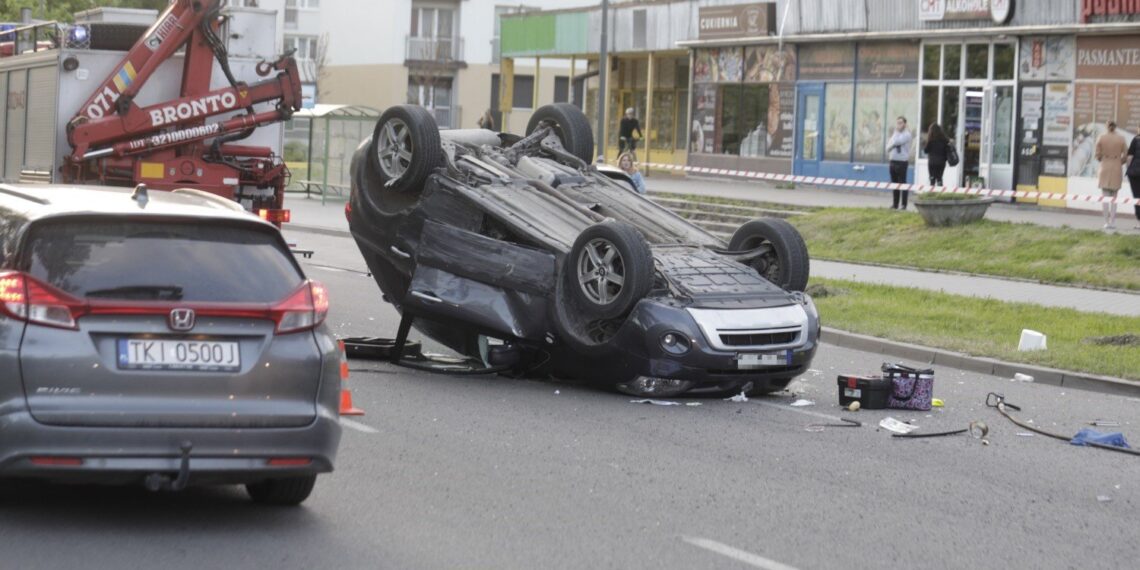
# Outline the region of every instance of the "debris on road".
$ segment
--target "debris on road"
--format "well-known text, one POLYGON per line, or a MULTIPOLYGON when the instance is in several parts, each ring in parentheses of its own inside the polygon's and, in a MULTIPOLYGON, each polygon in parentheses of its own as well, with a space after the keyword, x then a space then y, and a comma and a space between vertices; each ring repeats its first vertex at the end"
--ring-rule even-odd
POLYGON ((560 395, 560 390, 555 390, 554 393, 556 395, 560 395))
POLYGON ((944 401, 941 399, 937 398, 933 398, 931 403, 932 407, 941 408, 945 406, 944 401))
POLYGON ((858 411, 861 407, 861 405, 859 401, 852 401, 847 407, 848 411, 854 412, 858 411))
POLYGON ((1023 382, 1034 382, 1034 378, 1033 376, 1021 373, 1015 373, 1013 379, 1014 381, 1023 382))
POLYGON ((892 384, 890 380, 879 375, 872 375, 868 376, 860 375, 844 374, 837 377, 839 405, 848 406, 853 402, 858 402, 861 408, 872 409, 885 409, 892 389, 892 384))
POLYGON ((1126 449, 1131 449, 1121 432, 1102 432, 1089 428, 1082 428, 1069 442, 1073 445, 1083 446, 1091 444, 1095 444, 1126 449))
POLYGON ((630 403, 637 404, 649 404, 659 406, 678 406, 682 405, 679 402, 649 399, 640 399, 638 400, 630 400, 630 403))
POLYGON ((1020 437, 1034 437, 1035 435, 1034 433, 1030 432, 1018 432, 1016 435, 1020 437))
POLYGON ((689 402, 685 403, 685 405, 691 407, 695 407, 700 406, 703 404, 700 402, 689 402))
POLYGON ((1113 420, 1104 420, 1098 419, 1088 423, 1088 425, 1099 427, 1120 427, 1120 422, 1113 420))
POLYGON ((790 404, 790 406, 795 407, 803 407, 814 406, 815 402, 811 400, 803 399, 798 399, 790 404))
POLYGON ((1023 329, 1021 333, 1018 349, 1020 351, 1034 351, 1047 349, 1047 338, 1045 334, 1028 329, 1023 329))
POLYGON ((736 403, 743 403, 748 401, 748 398, 743 391, 741 393, 725 399, 725 401, 730 401, 736 403))
POLYGON ((880 421, 879 426, 884 429, 900 434, 908 434, 920 428, 918 426, 908 424, 900 421, 892 417, 887 417, 880 421))
POLYGON ((1097 501, 1100 502, 1105 503, 1113 501, 1111 500, 1113 499, 1109 496, 1105 495, 1098 495, 1097 497, 1097 501))
POLYGON ((828 427, 840 427, 844 428, 857 427, 862 427, 862 423, 858 421, 842 417, 837 419, 844 423, 813 423, 805 427, 805 431, 814 432, 822 432, 828 427))

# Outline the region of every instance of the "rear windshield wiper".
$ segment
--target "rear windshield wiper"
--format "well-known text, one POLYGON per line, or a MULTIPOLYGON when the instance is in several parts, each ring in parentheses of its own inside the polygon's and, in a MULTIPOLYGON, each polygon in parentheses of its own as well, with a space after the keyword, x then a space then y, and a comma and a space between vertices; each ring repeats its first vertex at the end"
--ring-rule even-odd
POLYGON ((93 297, 126 298, 164 300, 181 300, 183 295, 183 287, 171 285, 130 285, 125 286, 92 290, 86 292, 86 296, 93 297))

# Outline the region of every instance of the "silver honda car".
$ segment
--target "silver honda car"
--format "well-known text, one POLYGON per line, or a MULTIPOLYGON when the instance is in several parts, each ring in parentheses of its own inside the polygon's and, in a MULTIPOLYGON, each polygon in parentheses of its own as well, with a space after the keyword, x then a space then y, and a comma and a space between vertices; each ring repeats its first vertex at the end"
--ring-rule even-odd
POLYGON ((76 482, 142 484, 153 490, 179 490, 189 485, 244 484, 255 502, 297 505, 310 496, 317 474, 332 471, 340 436, 341 350, 323 323, 329 307, 325 287, 306 278, 277 229, 222 198, 192 190, 166 192, 97 187, 0 185, 0 476, 76 482))

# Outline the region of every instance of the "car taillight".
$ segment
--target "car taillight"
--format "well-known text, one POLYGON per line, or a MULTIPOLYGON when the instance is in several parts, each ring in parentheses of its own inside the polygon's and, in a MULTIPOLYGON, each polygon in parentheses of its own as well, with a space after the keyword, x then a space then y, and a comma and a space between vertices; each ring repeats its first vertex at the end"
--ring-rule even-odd
POLYGON ((346 202, 345 207, 345 215, 346 221, 347 221, 351 222, 352 208, 351 202, 346 202))
POLYGON ((267 209, 263 208, 258 210, 258 217, 266 221, 273 223, 289 223, 291 219, 291 211, 287 209, 267 209))
POLYGON ((69 329, 78 329, 76 319, 82 314, 84 306, 80 301, 23 273, 17 272, 0 273, 0 300, 3 304, 3 312, 9 316, 27 322, 46 326, 69 329))
POLYGON ((274 307, 273 311, 277 325, 277 333, 289 333, 312 328, 323 322, 327 315, 329 308, 328 290, 321 284, 315 281, 307 281, 285 300, 274 307))

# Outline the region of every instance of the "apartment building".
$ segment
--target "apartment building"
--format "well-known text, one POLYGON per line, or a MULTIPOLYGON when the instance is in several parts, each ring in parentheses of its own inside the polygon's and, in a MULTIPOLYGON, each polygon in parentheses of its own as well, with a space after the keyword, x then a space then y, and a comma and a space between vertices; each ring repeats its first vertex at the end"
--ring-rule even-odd
MULTIPOLYGON (((321 38, 328 37, 324 65, 319 67, 319 103, 363 105, 380 109, 396 104, 411 103, 431 109, 442 128, 472 128, 485 110, 492 109, 498 118, 502 116, 498 108, 499 40, 499 19, 501 15, 536 10, 590 5, 592 0, 533 0, 521 3, 505 0, 283 0, 305 5, 297 7, 298 25, 309 29, 305 19, 311 17, 319 21, 318 52, 321 38)), ((543 63, 537 74, 534 59, 514 60, 513 103, 504 129, 523 129, 536 104, 570 100, 570 69, 565 61, 543 63)), ((286 15, 285 30, 290 35, 289 21, 286 15)))

